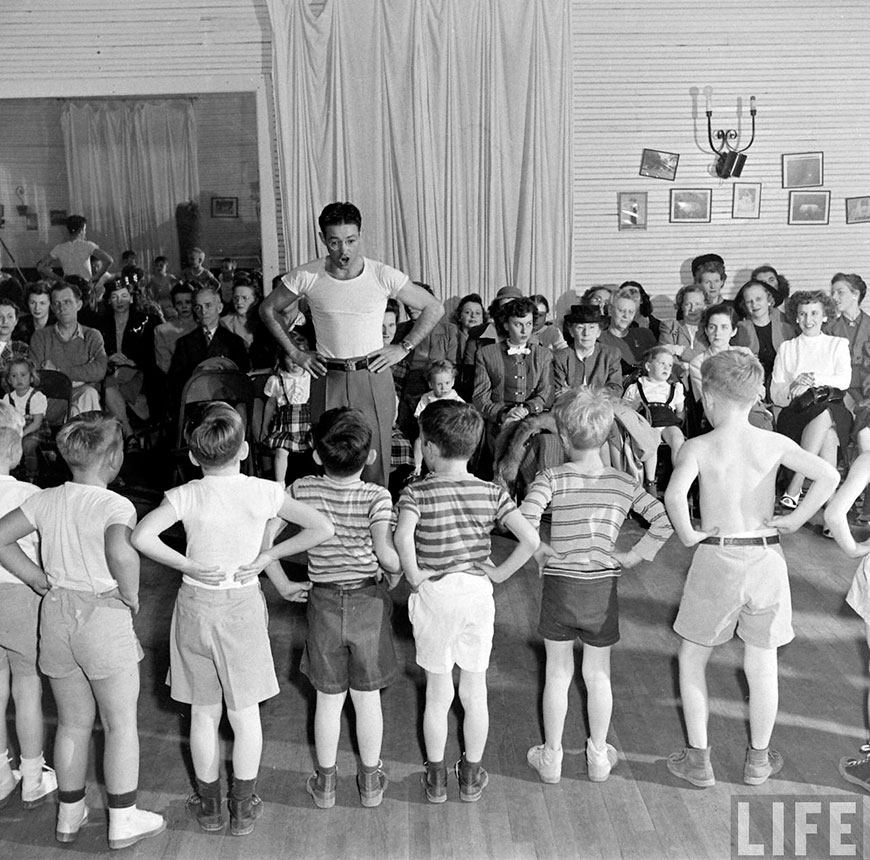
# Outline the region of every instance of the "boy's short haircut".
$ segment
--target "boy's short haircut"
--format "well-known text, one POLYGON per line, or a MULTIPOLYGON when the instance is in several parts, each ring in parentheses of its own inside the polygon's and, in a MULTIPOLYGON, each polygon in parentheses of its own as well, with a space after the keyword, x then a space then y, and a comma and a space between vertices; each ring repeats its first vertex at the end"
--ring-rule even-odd
POLYGON ((732 328, 737 329, 740 318, 738 313, 733 303, 729 302, 721 302, 708 307, 705 311, 702 317, 700 325, 701 331, 705 330, 711 318, 716 315, 722 315, 728 317, 731 322, 732 328))
POLYGON ((102 412, 94 411, 78 414, 65 423, 58 433, 56 439, 57 448, 63 458, 71 468, 81 468, 95 465, 116 449, 121 450, 124 442, 120 423, 117 418, 102 412))
POLYGON ((192 455, 202 467, 220 467, 232 461, 237 455, 245 440, 245 427, 242 418, 234 408, 222 401, 215 401, 205 406, 199 424, 187 433, 188 446, 192 455))
POLYGON ((361 214, 358 208, 353 204, 349 202, 334 202, 324 207, 318 218, 318 225, 321 233, 325 235, 327 226, 346 224, 356 225, 358 231, 361 230, 361 214))
POLYGON ((154 258, 154 265, 161 265, 168 262, 168 257, 161 255, 159 255, 154 258))
POLYGON ((23 453, 22 444, 22 435, 20 430, 13 427, 0 425, 0 461, 8 468, 12 468, 20 462, 23 453))
POLYGON ((81 232, 82 229, 86 226, 87 222, 84 216, 74 214, 67 217, 65 224, 67 229, 70 234, 75 235, 81 232))
POLYGON ((11 390, 10 374, 11 370, 14 366, 23 364, 27 366, 31 377, 31 386, 36 390, 39 385, 39 374, 33 361, 27 356, 19 356, 10 360, 3 377, 7 385, 11 390))
POLYGON ((469 460, 476 450, 483 431, 484 422, 482 416, 471 404, 450 400, 435 400, 424 409, 419 418, 421 437, 436 446, 443 457, 452 460, 469 460))
POLYGON ((645 368, 647 364, 653 361, 660 356, 664 354, 673 355, 667 347, 661 345, 657 345, 647 350, 643 357, 643 365, 645 368))
POLYGON ((554 406, 553 411, 559 433, 575 450, 587 450, 599 448, 607 438, 613 425, 614 413, 612 398, 606 391, 585 386, 580 386, 569 390, 559 397, 554 406))
POLYGON ((328 475, 343 477, 352 475, 360 471, 365 467, 372 445, 372 430, 365 417, 360 411, 346 407, 340 407, 325 411, 320 417, 312 431, 314 447, 328 475))
POLYGON ((137 257, 137 251, 130 249, 126 249, 122 254, 121 260, 123 261, 137 257))
POLYGON ((456 369, 453 363, 447 359, 436 359, 429 363, 426 372, 426 378, 430 383, 436 374, 449 374, 455 378, 456 374, 456 369))
POLYGON ((190 281, 181 281, 173 286, 170 292, 170 295, 172 299, 181 294, 188 294, 192 296, 197 288, 190 281))
POLYGON ((763 390, 764 370, 758 359, 752 354, 739 350, 726 350, 706 359, 701 366, 702 390, 718 397, 741 405, 750 407, 755 404, 763 390))

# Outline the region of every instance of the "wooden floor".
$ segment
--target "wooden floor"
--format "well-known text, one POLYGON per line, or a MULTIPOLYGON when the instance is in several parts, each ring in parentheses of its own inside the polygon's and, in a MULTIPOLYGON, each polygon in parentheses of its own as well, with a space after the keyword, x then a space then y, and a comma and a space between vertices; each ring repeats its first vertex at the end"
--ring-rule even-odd
MULTIPOLYGON (((179 575, 147 562, 143 566, 140 613, 135 623, 146 654, 142 664, 140 805, 166 814, 168 832, 125 851, 128 856, 190 860, 224 858, 438 858, 442 860, 561 858, 725 858, 731 856, 730 809, 732 795, 852 795, 835 768, 840 755, 853 753, 867 735, 863 713, 867 660, 861 621, 843 603, 855 564, 809 527, 784 541, 791 572, 797 639, 780 652, 781 700, 774 744, 786 757, 782 774, 760 788, 742 784, 742 764, 747 741, 745 687, 740 668, 742 654, 738 641, 719 648, 710 665, 711 739, 717 785, 698 790, 669 776, 662 758, 684 744, 676 676, 677 638, 671 628, 691 554, 671 538, 655 562, 624 575, 620 586, 622 639, 613 651, 614 714, 610 739, 621 757, 608 782, 594 785, 585 776, 582 681, 572 690, 561 784, 543 785, 525 763, 526 748, 541 741, 540 706, 543 650, 536 632, 540 584, 530 568, 496 589, 496 634, 489 677, 491 729, 485 760, 491 781, 479 804, 460 804, 455 780, 446 805, 428 805, 421 788, 423 676, 416 666, 403 585, 395 592, 395 629, 404 673, 382 696, 385 718, 384 763, 391 781, 381 808, 361 808, 355 786, 356 758, 346 723, 339 753, 339 789, 336 807, 327 811, 315 809, 303 788, 313 763, 312 688, 298 670, 305 630, 304 606, 282 603, 264 579, 271 617, 270 630, 282 693, 262 706, 265 746, 258 788, 266 809, 251 836, 207 835, 184 812, 184 801, 191 789, 185 709, 169 700, 164 682, 169 621, 179 575)), ((17 797, 0 813, 0 857, 19 860, 107 854, 105 794, 92 766, 87 793, 93 817, 74 845, 61 846, 54 842, 54 805, 25 813, 17 797)), ((454 724, 448 747, 448 761, 458 759, 460 748, 454 724)), ((46 691, 49 732, 54 732, 53 702, 46 691)), ((510 544, 496 537, 496 555, 505 554, 510 544)), ((637 539, 638 526, 628 525, 625 539, 637 539)))

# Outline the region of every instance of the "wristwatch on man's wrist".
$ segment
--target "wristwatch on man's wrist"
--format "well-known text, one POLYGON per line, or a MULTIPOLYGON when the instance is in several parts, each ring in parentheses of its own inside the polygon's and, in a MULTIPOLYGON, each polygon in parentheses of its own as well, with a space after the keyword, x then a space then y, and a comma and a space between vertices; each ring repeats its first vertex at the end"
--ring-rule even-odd
POLYGON ((399 344, 406 353, 410 353, 414 350, 414 346, 406 339, 404 339, 399 344))

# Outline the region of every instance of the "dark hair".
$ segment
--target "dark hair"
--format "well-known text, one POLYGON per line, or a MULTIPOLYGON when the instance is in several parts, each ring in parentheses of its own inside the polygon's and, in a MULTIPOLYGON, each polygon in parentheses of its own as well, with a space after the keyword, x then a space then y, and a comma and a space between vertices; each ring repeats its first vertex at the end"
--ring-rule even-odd
POLYGON ((855 274, 836 273, 831 280, 831 285, 838 281, 843 281, 847 283, 851 291, 859 293, 859 304, 864 300, 867 290, 867 286, 861 275, 855 274))
MULTIPOLYGON (((580 299, 580 304, 591 304, 591 301, 593 294, 599 291, 606 291, 610 298, 617 291, 615 286, 603 284, 598 284, 587 288, 580 299)), ((609 298, 605 305, 605 309, 609 309, 609 298)))
POLYGON ((774 307, 778 298, 778 290, 763 281, 752 279, 741 286, 734 298, 734 303, 740 316, 744 319, 749 319, 750 315, 745 302, 745 291, 752 287, 756 286, 762 288, 773 301, 774 307))
POLYGON ((459 324, 461 315, 465 305, 471 303, 478 303, 481 307, 483 318, 483 322, 488 322, 488 315, 482 297, 476 293, 472 293, 466 295, 461 298, 452 317, 452 321, 458 325, 459 324))
POLYGON ((789 296, 787 304, 787 313, 792 319, 796 319, 799 307, 803 305, 817 303, 821 305, 826 316, 830 319, 836 315, 836 306, 830 294, 821 290, 812 290, 810 291, 797 291, 789 296))
POLYGON ((724 264, 720 259, 710 259, 699 264, 696 268, 693 265, 693 271, 696 283, 700 283, 700 279, 703 274, 710 273, 714 273, 718 274, 723 282, 725 281, 727 276, 724 264))
POLYGON ((153 263, 157 265, 168 263, 167 257, 162 255, 157 255, 154 259, 153 263))
POLYGON ((400 303, 394 298, 388 298, 386 303, 385 312, 390 312, 395 314, 397 322, 398 322, 400 315, 400 303))
POLYGON ((360 471, 365 465, 371 449, 372 437, 372 430, 365 417, 360 411, 346 407, 340 407, 325 411, 320 417, 313 429, 314 447, 327 473, 340 477, 347 477, 360 471))
POLYGON ((628 280, 619 285, 619 290, 628 287, 632 287, 638 290, 640 294, 640 300, 638 306, 638 311, 641 316, 648 318, 652 316, 653 309, 651 299, 641 283, 632 280, 628 280))
POLYGON ((318 219, 318 223, 321 233, 325 235, 327 226, 346 224, 351 224, 356 226, 358 230, 361 230, 361 214, 358 208, 353 204, 349 202, 334 202, 326 206, 321 212, 318 219))
POLYGON ((15 312, 16 318, 16 322, 20 314, 21 310, 18 304, 11 298, 3 296, 0 296, 0 306, 4 306, 12 308, 15 312))
POLYGON ((506 332, 506 325, 509 319, 514 318, 520 318, 531 315, 533 323, 537 321, 539 314, 535 302, 530 298, 516 298, 509 301, 499 308, 496 323, 498 328, 506 332))
POLYGON ((54 282, 51 288, 50 293, 51 296, 60 291, 67 290, 67 289, 71 290, 75 298, 80 301, 82 300, 82 291, 78 285, 70 280, 59 282, 54 282))
POLYGON ((474 454, 482 433, 484 424, 482 416, 471 404, 450 400, 435 400, 424 409, 419 418, 421 436, 427 441, 436 446, 441 456, 453 460, 468 460, 474 454))
POLYGON ((137 251, 130 249, 126 249, 122 254, 121 260, 123 261, 128 259, 137 257, 137 251))
POLYGON ((550 304, 548 300, 544 295, 540 294, 535 294, 531 296, 532 301, 537 305, 543 304, 546 310, 548 314, 550 310, 550 304))
POLYGON ((739 316, 732 302, 721 302, 708 307, 705 311, 701 320, 700 327, 702 331, 705 330, 712 316, 717 315, 723 315, 728 317, 731 322, 732 328, 736 330, 739 322, 739 316))
POLYGON ((71 215, 67 217, 65 224, 69 233, 73 235, 80 233, 81 231, 87 224, 86 217, 79 215, 71 215))
POLYGON ((170 295, 173 299, 180 294, 189 294, 192 296, 195 290, 194 284, 189 281, 180 281, 171 288, 170 295))
POLYGON ((783 275, 779 274, 775 268, 767 263, 757 267, 751 272, 751 280, 758 280, 760 275, 765 272, 771 272, 774 276, 777 282, 778 297, 776 302, 776 306, 780 305, 787 299, 790 294, 790 283, 783 275))
POLYGON ((31 295, 45 295, 50 297, 52 288, 50 283, 43 280, 27 283, 24 291, 25 301, 31 295))

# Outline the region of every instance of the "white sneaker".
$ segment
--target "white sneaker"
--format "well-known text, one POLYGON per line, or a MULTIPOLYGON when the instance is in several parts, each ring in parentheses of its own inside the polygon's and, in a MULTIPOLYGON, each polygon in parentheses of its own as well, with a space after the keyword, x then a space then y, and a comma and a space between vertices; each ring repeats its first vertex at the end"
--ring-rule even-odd
POLYGON ((109 846, 112 850, 128 847, 143 839, 157 835, 166 829, 166 822, 162 815, 133 807, 119 809, 109 808, 109 846))
POLYGON ((35 809, 53 797, 57 791, 57 780, 55 771, 43 763, 39 781, 33 786, 29 786, 27 778, 24 779, 22 786, 22 801, 24 809, 35 809))
POLYGON ((527 762, 538 774, 541 781, 548 784, 560 783, 563 752, 562 748, 555 750, 548 748, 544 743, 530 748, 527 753, 527 762))
POLYGON ((57 841, 64 843, 74 842, 80 830, 88 821, 88 809, 83 799, 74 803, 60 802, 55 836, 57 841))
POLYGON ((587 771, 590 780, 596 782, 604 782, 609 776, 612 768, 617 762, 618 757, 616 749, 610 743, 605 743, 605 748, 601 750, 597 749, 589 738, 586 745, 587 771))

